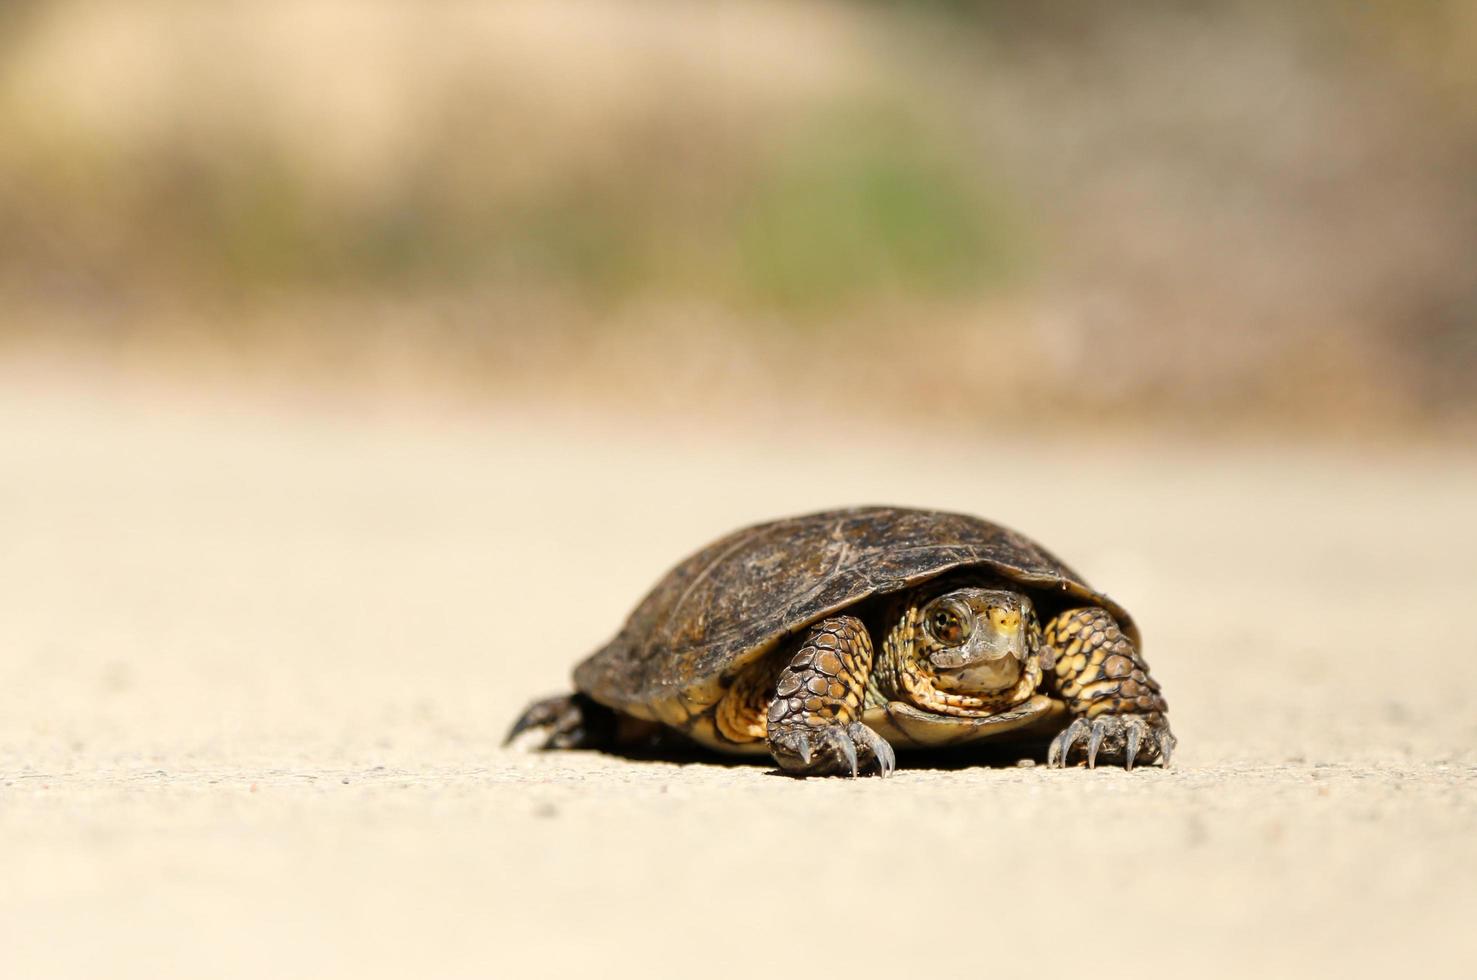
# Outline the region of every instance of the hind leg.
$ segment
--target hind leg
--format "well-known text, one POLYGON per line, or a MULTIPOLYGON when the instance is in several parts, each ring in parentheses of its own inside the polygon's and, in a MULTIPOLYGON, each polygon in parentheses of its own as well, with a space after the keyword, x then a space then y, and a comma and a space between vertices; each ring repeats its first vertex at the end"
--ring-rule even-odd
POLYGON ((526 709, 512 727, 504 741, 505 747, 525 731, 539 729, 546 735, 540 749, 591 749, 608 748, 614 744, 618 725, 616 712, 577 692, 535 701, 526 709))

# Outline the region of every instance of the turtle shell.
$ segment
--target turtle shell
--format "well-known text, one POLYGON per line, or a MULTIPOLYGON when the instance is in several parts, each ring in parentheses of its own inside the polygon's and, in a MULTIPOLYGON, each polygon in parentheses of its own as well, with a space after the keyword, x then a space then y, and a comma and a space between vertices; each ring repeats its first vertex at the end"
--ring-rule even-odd
POLYGON ((1128 613, 1040 545, 1020 533, 969 515, 888 507, 861 507, 792 517, 744 528, 713 543, 674 567, 638 605, 615 638, 576 667, 575 687, 607 706, 642 717, 677 723, 715 702, 741 668, 763 656, 792 633, 874 596, 906 589, 946 573, 968 569, 986 570, 1020 585, 1045 613, 1080 601, 1106 607, 1138 646, 1141 638, 1128 613))

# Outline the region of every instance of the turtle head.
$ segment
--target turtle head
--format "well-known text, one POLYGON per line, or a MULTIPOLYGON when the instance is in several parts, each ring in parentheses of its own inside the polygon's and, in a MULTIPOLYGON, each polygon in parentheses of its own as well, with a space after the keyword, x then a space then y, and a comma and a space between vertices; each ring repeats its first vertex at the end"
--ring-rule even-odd
POLYGON ((941 690, 969 694, 997 692, 1015 685, 1031 653, 1033 610, 1029 598, 1017 591, 968 587, 952 590, 931 600, 921 611, 917 652, 933 666, 934 682, 941 690))

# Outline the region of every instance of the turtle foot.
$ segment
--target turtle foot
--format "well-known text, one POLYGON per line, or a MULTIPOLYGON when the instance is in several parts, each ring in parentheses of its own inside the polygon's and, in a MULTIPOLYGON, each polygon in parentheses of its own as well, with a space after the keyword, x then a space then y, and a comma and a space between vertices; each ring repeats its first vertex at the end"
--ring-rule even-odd
POLYGON ((884 777, 896 767, 892 747, 880 736, 856 719, 860 714, 873 654, 870 636, 864 623, 854 616, 831 617, 813 625, 776 682, 775 694, 766 712, 769 749, 782 770, 793 775, 852 775, 874 767, 884 777))
POLYGON ((795 776, 847 775, 855 777, 861 772, 875 768, 878 775, 885 778, 896 769, 895 753, 887 741, 859 721, 846 726, 832 725, 807 730, 797 727, 769 739, 771 752, 783 771, 795 776))
POLYGON ((529 705, 511 728, 503 743, 505 747, 526 731, 541 730, 545 737, 538 747, 545 750, 595 748, 610 744, 614 728, 614 717, 611 711, 579 693, 574 693, 538 700, 529 705))
POLYGON ((1085 761, 1088 768, 1095 768, 1099 760, 1121 762, 1125 769, 1131 770, 1136 762, 1159 762, 1162 768, 1169 765, 1177 741, 1163 715, 1109 714, 1090 719, 1078 717, 1052 741, 1048 751, 1048 768, 1064 768, 1073 761, 1074 754, 1085 761))

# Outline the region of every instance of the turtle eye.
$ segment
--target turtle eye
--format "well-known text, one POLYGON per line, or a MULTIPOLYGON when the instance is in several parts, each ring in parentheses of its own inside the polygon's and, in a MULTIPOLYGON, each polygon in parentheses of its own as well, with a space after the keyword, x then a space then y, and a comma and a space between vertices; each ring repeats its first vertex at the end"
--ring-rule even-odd
POLYGON ((972 630, 972 613, 964 603, 952 598, 945 598, 936 601, 926 609, 923 618, 925 630, 936 641, 946 646, 955 646, 967 639, 972 630))

